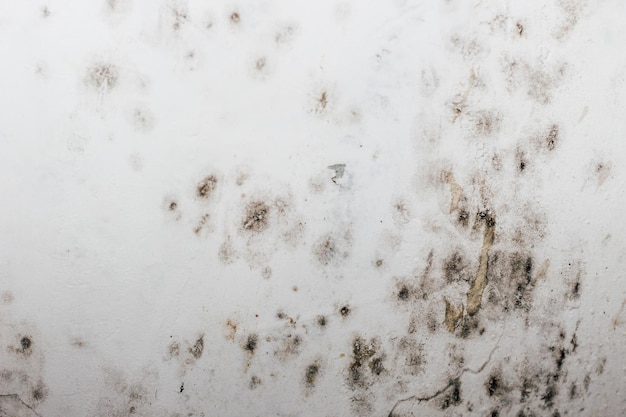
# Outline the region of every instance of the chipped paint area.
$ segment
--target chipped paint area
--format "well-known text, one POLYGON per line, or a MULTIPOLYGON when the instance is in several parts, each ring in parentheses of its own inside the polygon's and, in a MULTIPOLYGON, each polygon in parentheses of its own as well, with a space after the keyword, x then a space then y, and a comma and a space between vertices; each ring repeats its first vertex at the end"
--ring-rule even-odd
POLYGON ((69 1, 0 3, 0 48, 4 57, 0 122, 0 184, 5 197, 0 205, 0 416, 423 416, 626 416, 626 285, 622 280, 626 234, 618 213, 626 203, 623 142, 626 64, 623 4, 616 0, 496 2, 432 1, 286 3, 277 1, 226 2, 121 0, 69 1))

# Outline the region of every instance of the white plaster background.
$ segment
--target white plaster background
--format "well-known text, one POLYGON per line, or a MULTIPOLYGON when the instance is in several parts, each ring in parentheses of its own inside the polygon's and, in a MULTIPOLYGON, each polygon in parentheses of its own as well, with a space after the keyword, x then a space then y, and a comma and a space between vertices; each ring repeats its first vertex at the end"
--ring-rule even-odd
POLYGON ((620 1, 312 1, 38 1, 0 2, 0 317, 0 416, 9 416, 510 416, 618 416, 626 414, 626 311, 624 203, 626 35, 623 29, 626 5, 620 1), (480 274, 481 247, 488 271, 480 309, 470 316, 467 296, 480 274), (482 214, 495 223, 494 244, 482 246, 488 235, 482 214), (212 175, 207 198, 198 195, 197 185, 212 175), (247 210, 256 202, 265 208, 248 223, 247 210))

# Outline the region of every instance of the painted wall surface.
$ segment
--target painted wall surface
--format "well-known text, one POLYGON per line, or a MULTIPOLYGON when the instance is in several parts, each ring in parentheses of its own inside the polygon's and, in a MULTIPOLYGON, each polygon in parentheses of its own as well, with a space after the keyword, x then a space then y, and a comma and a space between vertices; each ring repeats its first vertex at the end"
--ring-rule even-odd
POLYGON ((0 417, 164 416, 626 416, 626 224, 623 219, 626 172, 626 3, 619 0, 479 1, 443 0, 345 1, 25 0, 0 3, 0 417))

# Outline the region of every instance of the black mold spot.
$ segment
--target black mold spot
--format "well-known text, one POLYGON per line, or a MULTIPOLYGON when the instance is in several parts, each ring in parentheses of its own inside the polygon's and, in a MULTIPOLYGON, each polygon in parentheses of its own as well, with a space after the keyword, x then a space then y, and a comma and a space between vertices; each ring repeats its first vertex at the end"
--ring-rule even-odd
POLYGON ((269 227, 269 217, 270 207, 265 202, 259 201, 250 202, 246 207, 246 214, 242 224, 242 228, 247 231, 254 232, 262 232, 269 227))
POLYGON ((481 326, 480 318, 476 315, 472 316, 466 315, 460 321, 457 327, 456 331, 456 335, 464 339, 468 338, 473 334, 483 335, 485 331, 485 327, 481 326))
POLYGON ((382 361, 377 361, 373 358, 376 354, 377 341, 371 338, 369 342, 367 340, 357 336, 352 343, 352 360, 348 368, 348 376, 347 380, 348 384, 352 389, 359 388, 365 388, 367 385, 367 381, 365 376, 363 366, 369 366, 372 373, 374 373, 379 370, 382 372, 383 366, 382 361))
POLYGON ((179 393, 182 393, 184 390, 184 382, 182 382, 179 388, 179 393))
POLYGON ((503 310, 506 312, 516 309, 527 311, 531 310, 533 284, 532 280, 533 264, 533 258, 520 252, 508 253, 498 251, 489 255, 489 268, 488 272, 489 282, 497 289, 497 293, 490 293, 488 301, 500 304, 503 310))
POLYGON ((304 380, 307 387, 312 388, 315 386, 316 380, 320 371, 320 367, 318 363, 313 363, 306 368, 304 380))
POLYGON ((24 336, 20 341, 21 349, 23 353, 30 350, 32 345, 32 341, 28 336, 24 336))
POLYGON ((558 126, 555 124, 551 126, 549 131, 545 138, 545 144, 548 150, 551 151, 555 149, 558 143, 559 139, 559 130, 558 126))
POLYGON ((519 149, 516 153, 516 169, 518 173, 523 173, 526 169, 528 165, 528 163, 524 152, 520 150, 519 149))
POLYGON ((39 382, 33 389, 31 393, 31 398, 32 396, 33 401, 38 402, 44 401, 47 398, 48 394, 48 390, 46 386, 41 382, 39 382))
POLYGON ((474 128, 477 134, 484 136, 489 136, 498 131, 500 127, 501 121, 501 116, 497 112, 493 111, 480 111, 475 115, 474 120, 474 128))
POLYGON ((142 107, 138 107, 133 110, 131 116, 133 125, 137 131, 146 132, 151 130, 154 126, 155 122, 154 117, 152 113, 148 108, 142 107))
POLYGON ((199 235, 202 230, 207 223, 210 217, 211 216, 207 213, 206 213, 202 215, 194 229, 194 234, 199 235))
POLYGON ((463 227, 467 227, 469 223, 469 212, 461 207, 458 212, 457 222, 463 227))
POLYGON ((515 24, 517 32, 520 37, 523 36, 524 31, 524 27, 520 22, 516 22, 516 24, 515 24))
POLYGON ((266 66, 267 62, 265 57, 261 57, 257 59, 255 63, 255 69, 260 72, 264 70, 266 66))
POLYGON ((286 361, 295 355, 299 354, 301 348, 302 342, 302 338, 298 335, 288 334, 282 341, 282 343, 280 347, 273 352, 282 362, 286 361))
POLYGON ((277 44, 281 44, 286 43, 294 39, 296 33, 296 29, 294 26, 288 25, 287 25, 276 33, 274 39, 277 44))
POLYGON ((495 395, 501 395, 503 392, 503 384, 501 374, 499 371, 493 371, 489 376, 485 384, 485 388, 487 392, 487 394, 491 397, 495 395))
POLYGON ((406 301, 409 297, 409 291, 406 285, 402 285, 401 289, 398 292, 398 299, 406 301))
POLYGON ((340 315, 345 318, 349 315, 351 311, 349 306, 347 305, 343 305, 339 310, 340 315))
POLYGON ((168 350, 168 356, 169 358, 173 358, 179 356, 180 352, 180 346, 178 342, 173 342, 169 345, 168 350))
POLYGON ((196 188, 196 194, 198 198, 206 199, 210 197, 216 189, 218 181, 216 175, 209 175, 203 179, 199 182, 196 188))
POLYGON ((410 375, 417 375, 423 371, 426 363, 423 350, 425 345, 407 337, 402 337, 398 345, 398 349, 404 357, 404 369, 406 369, 410 375))
POLYGON ((489 415, 491 417, 499 417, 499 411, 498 409, 494 409, 494 411, 493 409, 489 415))
POLYGON ((328 235, 314 248, 314 252, 318 261, 324 265, 328 265, 336 258, 338 250, 335 240, 332 236, 328 235))
POLYGON ((249 382, 248 386, 250 390, 253 390, 257 388, 262 384, 262 380, 257 376, 252 376, 249 382))
POLYGON ((378 259, 375 261, 375 265, 377 268, 381 268, 384 264, 384 260, 382 259, 378 259))
POLYGON ((258 337, 256 334, 253 334, 249 335, 246 342, 244 346, 244 349, 252 354, 254 354, 255 351, 257 347, 258 341, 258 337))
POLYGON ((202 355, 204 348, 204 341, 203 336, 200 336, 192 347, 189 348, 189 352, 195 357, 193 358, 199 359, 202 355))
POLYGON ((100 90, 109 91, 117 86, 119 79, 119 73, 117 67, 111 64, 105 63, 99 63, 88 68, 87 79, 90 85, 100 90))
POLYGON ((327 92, 325 91, 323 91, 321 95, 318 99, 317 102, 318 100, 317 112, 322 112, 326 109, 328 102, 327 92))
POLYGON ((455 251, 454 253, 444 260, 443 264, 443 268, 445 275, 446 281, 450 283, 463 280, 463 281, 467 281, 469 279, 468 270, 468 262, 462 255, 459 251, 455 251))
POLYGON ((556 384, 552 381, 547 387, 544 394, 541 398, 544 402, 547 408, 552 408, 554 404, 553 401, 558 392, 556 384))
POLYGON ((168 210, 171 211, 175 211, 178 207, 178 203, 175 201, 171 201, 168 205, 168 210))
POLYGON ((372 373, 372 374, 379 375, 384 371, 383 359, 379 357, 371 360, 369 364, 369 367, 372 373))
POLYGON ((318 326, 322 327, 322 328, 326 326, 327 324, 327 319, 325 316, 321 315, 317 317, 317 322, 318 326))
POLYGON ((459 378, 449 381, 449 387, 447 390, 445 395, 442 400, 441 405, 441 409, 446 409, 451 406, 455 406, 460 404, 462 400, 461 397, 461 383, 459 378))

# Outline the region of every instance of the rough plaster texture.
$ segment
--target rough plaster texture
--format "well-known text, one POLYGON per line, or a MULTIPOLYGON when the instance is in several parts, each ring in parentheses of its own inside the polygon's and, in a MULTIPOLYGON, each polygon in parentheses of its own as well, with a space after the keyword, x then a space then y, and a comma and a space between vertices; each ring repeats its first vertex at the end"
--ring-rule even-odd
POLYGON ((484 1, 301 1, 40 0, 0 2, 0 191, 0 417, 158 416, 626 416, 626 301, 625 264, 626 60, 625 3, 618 0, 484 1))

